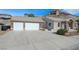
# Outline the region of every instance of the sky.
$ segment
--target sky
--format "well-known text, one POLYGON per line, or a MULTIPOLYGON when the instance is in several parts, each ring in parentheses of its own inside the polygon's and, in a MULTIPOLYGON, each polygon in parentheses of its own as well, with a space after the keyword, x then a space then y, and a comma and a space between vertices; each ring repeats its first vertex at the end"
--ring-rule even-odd
MULTIPOLYGON (((13 16, 23 16, 25 13, 30 14, 31 13, 35 15, 36 16, 44 16, 48 14, 48 13, 52 11, 52 9, 0 9, 0 13, 3 14, 11 14, 13 16)), ((79 9, 61 9, 62 12, 66 12, 71 14, 79 16, 79 9)))

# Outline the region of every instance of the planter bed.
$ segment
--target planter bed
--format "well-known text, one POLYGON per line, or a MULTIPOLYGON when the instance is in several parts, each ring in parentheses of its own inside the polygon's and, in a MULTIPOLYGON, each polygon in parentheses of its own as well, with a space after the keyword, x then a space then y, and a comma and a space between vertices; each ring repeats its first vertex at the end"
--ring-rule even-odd
POLYGON ((4 35, 6 32, 7 31, 0 31, 0 35, 4 35))
POLYGON ((10 31, 12 30, 9 29, 5 31, 1 31, 0 29, 0 36, 5 34, 10 31))
MULTIPOLYGON (((79 35, 79 33, 75 31, 71 32, 68 32, 61 36, 72 36, 79 35)), ((53 33, 56 34, 56 32, 53 33)), ((59 35, 58 33, 57 35, 59 35)))
POLYGON ((79 35, 79 33, 77 32, 69 32, 64 34, 66 35, 64 36, 72 36, 79 35))

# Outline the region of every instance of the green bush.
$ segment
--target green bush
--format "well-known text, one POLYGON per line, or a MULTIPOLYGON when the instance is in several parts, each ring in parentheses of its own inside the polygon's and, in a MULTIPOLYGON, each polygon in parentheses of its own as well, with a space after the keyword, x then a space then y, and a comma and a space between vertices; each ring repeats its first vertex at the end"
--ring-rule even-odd
POLYGON ((77 29, 78 34, 79 33, 79 29, 77 29))
POLYGON ((65 29, 58 29, 56 33, 56 34, 63 35, 67 32, 69 31, 65 29))

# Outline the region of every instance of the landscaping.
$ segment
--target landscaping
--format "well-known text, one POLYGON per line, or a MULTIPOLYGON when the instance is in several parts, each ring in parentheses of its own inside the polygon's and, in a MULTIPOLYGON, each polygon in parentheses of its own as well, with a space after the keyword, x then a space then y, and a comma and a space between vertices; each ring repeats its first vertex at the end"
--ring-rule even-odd
POLYGON ((62 35, 66 35, 64 34, 68 32, 68 30, 64 29, 58 29, 56 33, 57 34, 62 35))
MULTIPOLYGON (((73 30, 72 32, 70 28, 69 30, 65 29, 58 29, 56 33, 56 34, 60 35, 69 36, 79 35, 79 18, 77 21, 76 19, 77 25, 78 25, 76 29, 71 29, 73 30)), ((71 20, 69 24, 73 23, 72 22, 71 20)))
POLYGON ((6 32, 7 31, 0 31, 0 35, 4 35, 6 32))
POLYGON ((60 35, 69 36, 79 35, 79 29, 69 32, 68 30, 64 29, 61 29, 57 30, 56 34, 60 35))

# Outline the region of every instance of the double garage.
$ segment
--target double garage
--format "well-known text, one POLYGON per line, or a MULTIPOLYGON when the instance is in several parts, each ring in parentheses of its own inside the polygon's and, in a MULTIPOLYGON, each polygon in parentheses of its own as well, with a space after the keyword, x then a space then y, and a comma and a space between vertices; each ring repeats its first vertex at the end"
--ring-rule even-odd
POLYGON ((42 19, 43 18, 35 17, 24 17, 16 16, 18 17, 14 17, 12 20, 12 29, 15 31, 19 31, 26 30, 27 31, 32 30, 36 30, 45 29, 43 28, 44 22, 42 19))
POLYGON ((13 25, 13 30, 19 31, 18 30, 20 31, 23 30, 39 30, 40 28, 40 24, 38 23, 26 23, 18 22, 14 22, 13 25))

